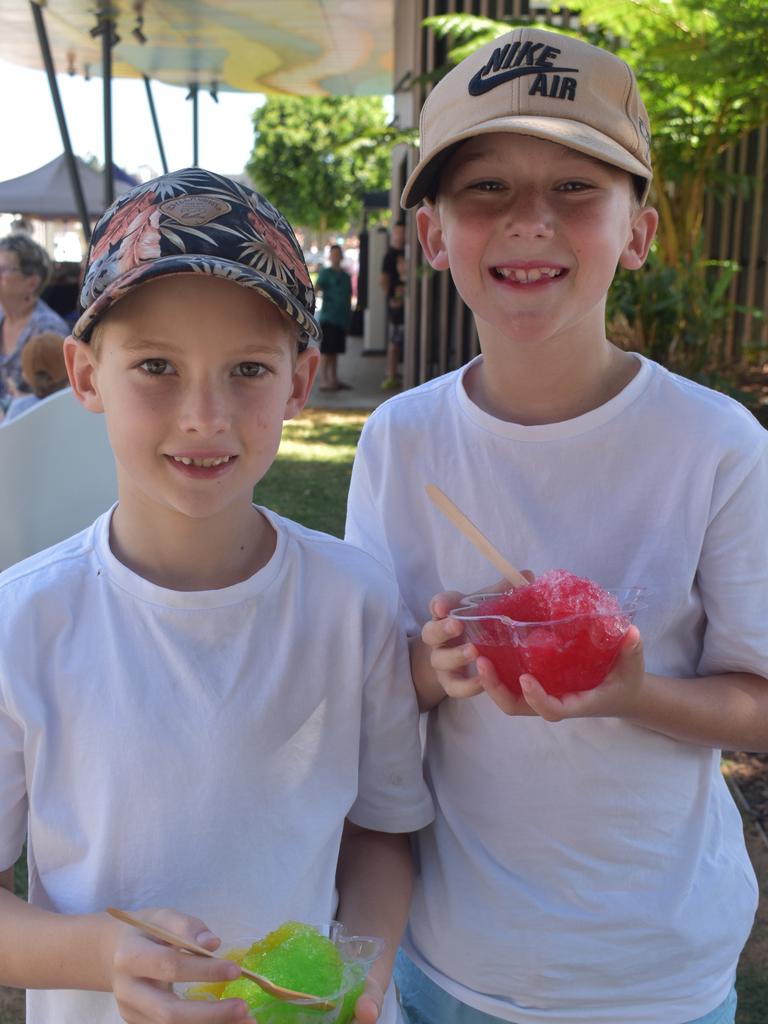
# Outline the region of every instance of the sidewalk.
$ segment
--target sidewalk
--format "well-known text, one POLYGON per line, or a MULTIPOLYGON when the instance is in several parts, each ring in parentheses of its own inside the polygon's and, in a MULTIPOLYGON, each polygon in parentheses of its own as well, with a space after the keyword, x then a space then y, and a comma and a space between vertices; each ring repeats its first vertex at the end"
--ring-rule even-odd
POLYGON ((347 336, 346 352, 338 358, 338 378, 351 385, 351 389, 332 392, 321 392, 316 381, 307 404, 308 408, 333 410, 337 409, 370 411, 397 392, 381 390, 381 385, 386 373, 386 354, 363 354, 363 338, 347 336))

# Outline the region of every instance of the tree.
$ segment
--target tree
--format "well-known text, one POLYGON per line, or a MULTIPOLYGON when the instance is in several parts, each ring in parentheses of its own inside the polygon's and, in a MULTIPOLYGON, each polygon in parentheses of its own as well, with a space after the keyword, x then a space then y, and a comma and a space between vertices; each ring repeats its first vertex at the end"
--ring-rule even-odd
POLYGON ((363 192, 388 189, 390 176, 390 150, 397 134, 387 124, 387 117, 381 97, 281 97, 270 98, 253 116, 256 141, 246 169, 257 187, 295 224, 323 232, 327 230, 344 231, 361 215, 363 192))

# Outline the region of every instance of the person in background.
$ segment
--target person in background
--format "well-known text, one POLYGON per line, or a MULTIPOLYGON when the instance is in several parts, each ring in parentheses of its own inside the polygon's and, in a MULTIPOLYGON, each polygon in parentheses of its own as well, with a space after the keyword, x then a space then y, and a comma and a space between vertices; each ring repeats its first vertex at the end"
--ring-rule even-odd
POLYGON ((15 394, 31 394, 31 388, 23 379, 21 360, 22 350, 32 336, 44 332, 51 331, 65 336, 70 332, 67 323, 40 298, 51 274, 51 262, 45 250, 37 243, 22 232, 16 232, 0 239, 0 410, 6 411, 15 394))
POLYGON ((29 393, 18 394, 11 401, 5 416, 3 423, 8 423, 46 397, 68 386, 69 382, 63 352, 64 337, 53 332, 44 332, 32 336, 24 347, 21 354, 21 369, 24 382, 31 389, 29 393))
POLYGON ((32 228, 30 222, 21 215, 13 220, 10 226, 10 233, 22 233, 31 236, 32 232, 32 228))
POLYGON ((81 263, 69 261, 54 263, 52 276, 42 296, 43 300, 66 321, 71 328, 79 317, 80 313, 78 302, 82 275, 81 263))
POLYGON ((338 355, 346 351, 346 337, 350 322, 352 290, 352 282, 349 273, 341 267, 343 255, 341 247, 337 244, 332 244, 329 253, 330 265, 323 268, 317 277, 316 290, 322 294, 322 306, 319 319, 322 331, 321 344, 320 391, 350 390, 351 385, 338 379, 337 370, 338 355))
POLYGON ((404 323, 406 279, 406 265, 405 256, 402 252, 397 256, 396 265, 396 271, 398 278, 391 296, 388 301, 389 335, 389 340, 388 344, 396 350, 396 355, 392 359, 398 363, 402 360, 404 345, 404 323))
POLYGON ((398 270, 398 258, 404 257, 405 247, 405 224, 401 220, 392 226, 389 248, 383 257, 380 278, 380 285, 385 293, 387 305, 387 357, 386 376, 382 384, 383 390, 397 390, 401 383, 399 365, 402 353, 402 320, 400 321, 399 344, 395 336, 399 333, 395 330, 396 324, 392 318, 392 309, 391 302, 397 290, 404 282, 398 270))

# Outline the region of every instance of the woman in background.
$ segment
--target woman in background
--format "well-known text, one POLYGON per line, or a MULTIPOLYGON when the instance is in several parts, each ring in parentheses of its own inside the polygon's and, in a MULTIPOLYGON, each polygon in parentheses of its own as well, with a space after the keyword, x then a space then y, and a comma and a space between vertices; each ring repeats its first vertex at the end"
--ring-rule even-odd
POLYGON ((0 239, 0 410, 3 414, 16 394, 28 394, 31 390, 22 375, 21 352, 31 337, 42 332, 51 331, 64 336, 70 333, 65 321, 40 298, 51 274, 51 262, 46 252, 40 245, 23 233, 14 233, 0 239))

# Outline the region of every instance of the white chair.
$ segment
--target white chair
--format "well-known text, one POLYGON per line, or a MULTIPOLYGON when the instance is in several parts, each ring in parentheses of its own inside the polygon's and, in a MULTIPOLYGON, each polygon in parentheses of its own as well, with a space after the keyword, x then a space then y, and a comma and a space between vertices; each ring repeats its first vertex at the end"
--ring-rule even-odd
POLYGON ((117 497, 116 474, 103 416, 86 411, 68 388, 48 397, 0 427, 0 570, 83 529, 113 504, 117 497))

